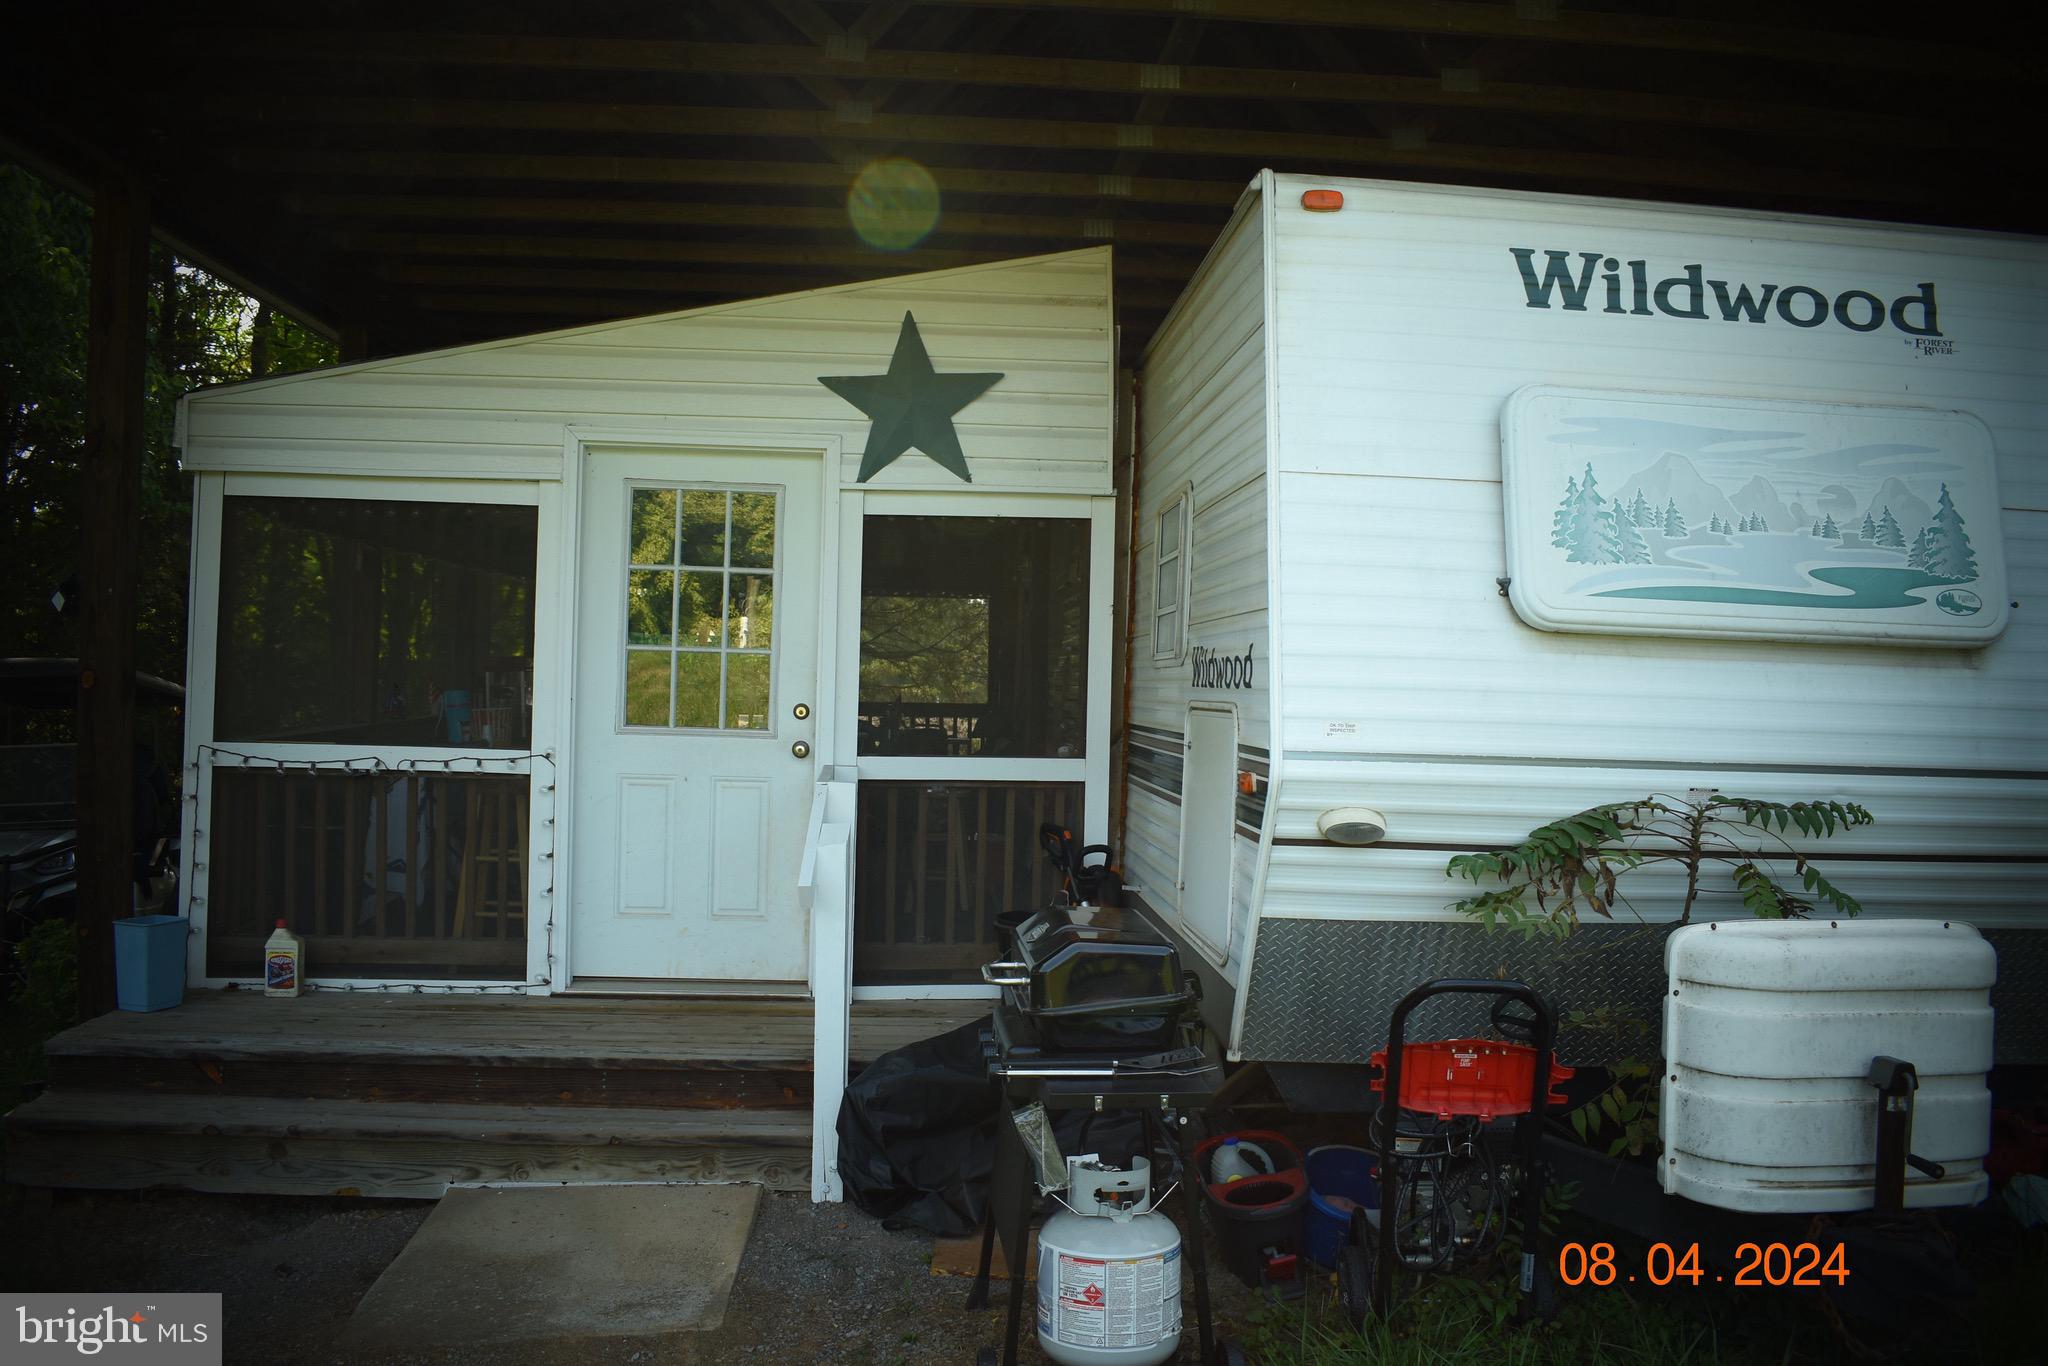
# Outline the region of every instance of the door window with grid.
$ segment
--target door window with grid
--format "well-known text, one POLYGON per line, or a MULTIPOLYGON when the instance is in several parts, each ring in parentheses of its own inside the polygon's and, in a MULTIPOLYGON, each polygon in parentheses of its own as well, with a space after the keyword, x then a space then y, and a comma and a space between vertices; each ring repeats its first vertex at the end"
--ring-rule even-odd
POLYGON ((639 487, 630 490, 625 587, 624 729, 767 731, 772 729, 772 659, 775 592, 777 496, 773 491, 731 488, 639 487))

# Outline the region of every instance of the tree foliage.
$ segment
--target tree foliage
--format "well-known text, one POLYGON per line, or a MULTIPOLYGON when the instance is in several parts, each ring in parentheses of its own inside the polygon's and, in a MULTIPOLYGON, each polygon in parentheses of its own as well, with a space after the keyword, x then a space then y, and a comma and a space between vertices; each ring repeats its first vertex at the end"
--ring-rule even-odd
POLYGON ((1520 844, 1505 850, 1456 855, 1447 862, 1446 874, 1479 885, 1496 884, 1455 904, 1454 909, 1495 926, 1567 938, 1587 913, 1611 920, 1617 906, 1628 907, 1618 885, 1621 873, 1656 864, 1675 864, 1685 872, 1685 888, 1678 924, 1688 923, 1701 891, 1703 876, 1717 865, 1726 870, 1746 909, 1762 918, 1801 918, 1825 904, 1844 917, 1860 913, 1860 902, 1828 881, 1784 836, 1790 830, 1818 840, 1874 820, 1861 805, 1830 800, 1778 803, 1705 791, 1676 797, 1657 793, 1636 801, 1600 805, 1536 828, 1520 844), (1789 860, 1802 891, 1793 891, 1772 872, 1773 864, 1789 860))
POLYGON ((1924 533, 1926 540, 1925 569, 1930 573, 1956 580, 1966 580, 1976 577, 1977 571, 1973 549, 1960 514, 1955 507, 1945 482, 1941 487, 1938 508, 1932 521, 1924 533))
MULTIPOLYGON (((0 542, 8 546, 8 573, 0 591, 0 655, 71 655, 77 651, 77 621, 54 613, 49 594, 70 576, 90 571, 78 563, 91 225, 90 207, 13 166, 0 165, 0 542)), ((332 345, 281 314, 262 308, 235 289, 176 259, 160 244, 152 246, 145 404, 145 446, 137 537, 136 654, 138 668, 175 679, 183 677, 190 514, 189 478, 179 471, 171 440, 177 398, 195 388, 260 376, 332 362, 332 345)))

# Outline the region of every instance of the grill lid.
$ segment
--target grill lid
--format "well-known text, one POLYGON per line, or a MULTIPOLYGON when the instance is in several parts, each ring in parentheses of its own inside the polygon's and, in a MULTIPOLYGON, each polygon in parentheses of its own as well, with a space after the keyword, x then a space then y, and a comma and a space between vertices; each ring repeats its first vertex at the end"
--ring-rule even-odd
POLYGON ((1052 905, 1037 912, 1015 930, 1016 960, 987 965, 984 978, 1017 989, 1019 1006, 1034 1017, 1049 1019, 1143 1014, 1177 1016, 1193 999, 1183 984, 1176 949, 1132 908, 1089 905, 1052 905))

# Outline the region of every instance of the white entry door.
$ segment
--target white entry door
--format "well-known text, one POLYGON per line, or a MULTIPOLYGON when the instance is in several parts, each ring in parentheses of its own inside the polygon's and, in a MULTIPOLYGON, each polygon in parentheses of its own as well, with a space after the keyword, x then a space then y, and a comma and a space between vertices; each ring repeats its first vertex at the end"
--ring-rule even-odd
POLYGON ((813 785, 820 576, 820 460, 797 455, 634 451, 589 453, 582 492, 571 923, 574 977, 791 982, 807 976, 808 928, 796 887, 813 785))

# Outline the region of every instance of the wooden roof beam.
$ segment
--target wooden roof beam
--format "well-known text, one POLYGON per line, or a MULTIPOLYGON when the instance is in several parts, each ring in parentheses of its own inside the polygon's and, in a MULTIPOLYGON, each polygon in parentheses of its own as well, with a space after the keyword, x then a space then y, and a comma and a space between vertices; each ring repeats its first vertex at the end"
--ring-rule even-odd
POLYGON ((1088 91, 1161 97, 1163 93, 1208 97, 1495 110, 1655 124, 1688 124, 1780 135, 1790 133, 1865 143, 1942 146, 1953 136, 1944 126, 1902 115, 1656 91, 1627 91, 1467 79, 1464 67, 1451 79, 1366 73, 1188 65, 1167 55, 1155 63, 872 49, 843 39, 814 48, 767 43, 729 44, 486 35, 322 33, 310 36, 271 32, 224 38, 225 45, 247 58, 273 60, 297 42, 327 60, 520 68, 794 77, 828 109, 860 103, 878 112, 885 96, 872 87, 857 94, 830 78, 855 72, 901 82, 1088 91))
MULTIPOLYGON (((1623 156, 1551 148, 1487 147, 1438 143, 1404 148, 1391 139, 1234 128, 1227 129, 935 115, 876 115, 868 130, 875 136, 906 143, 1112 151, 1130 148, 1175 155, 1236 157, 1270 163, 1278 150, 1304 161, 1408 171, 1603 183, 1623 191, 1638 186, 1744 194, 1770 193, 1857 202, 1918 202, 1925 197, 1909 184, 1844 168, 1705 164, 1653 156, 1623 156)), ((282 95, 199 100, 195 107, 218 124, 245 125, 257 122, 649 134, 727 140, 738 138, 815 138, 831 134, 832 116, 808 111, 496 100, 340 98, 317 101, 282 95)))
MULTIPOLYGON (((824 286, 800 283, 793 287, 786 282, 775 289, 747 292, 709 289, 671 294, 671 302, 622 298, 595 298, 583 295, 565 294, 540 297, 524 294, 422 292, 411 296, 410 302, 423 312, 512 314, 531 317, 568 316, 622 319, 707 306, 722 302, 743 302, 748 298, 824 286)), ((1119 295, 1119 307, 1145 313, 1162 313, 1171 302, 1126 304, 1119 295)), ((858 283, 838 281, 831 284, 858 283)))
MULTIPOLYGON (((629 262, 670 266, 705 264, 776 265, 807 268, 845 268, 869 276, 907 271, 920 272, 1015 260, 1015 251, 919 247, 903 254, 846 247, 762 243, 751 241, 682 242, 651 239, 539 235, 411 232, 343 227, 328 236, 342 250, 394 259, 409 257, 458 257, 481 261, 534 259, 629 262)), ((1146 254, 1120 253, 1115 260, 1116 275, 1184 283, 1201 257, 1197 250, 1153 247, 1146 254)))
MULTIPOLYGON (((385 263, 374 266, 371 273, 384 283, 441 290, 529 291, 536 293, 575 292, 694 295, 764 296, 878 279, 923 269, 899 262, 871 263, 863 274, 851 274, 841 269, 809 279, 782 273, 745 274, 728 271, 648 270, 462 264, 431 260, 408 263, 385 263)), ((1121 283, 1117 290, 1118 302, 1144 302, 1164 308, 1179 296, 1179 287, 1169 281, 1121 283)))
MULTIPOLYGON (((353 150, 304 145, 271 147, 233 149, 211 159, 237 170, 268 175, 298 171, 322 181, 336 177, 585 182, 654 186, 667 185, 818 188, 843 191, 851 181, 848 171, 814 162, 730 161, 596 155, 353 150)), ((1224 208, 1233 204, 1245 186, 1238 178, 1217 181, 1105 176, 1076 173, 943 167, 924 163, 943 193, 1079 199, 1119 198, 1161 204, 1224 208)))
POLYGON ((1925 41, 1919 37, 1893 38, 1862 32, 1827 31, 1735 21, 1702 20, 1616 11, 1575 11, 1541 0, 1511 5, 1457 0, 1267 0, 949 0, 962 7, 1042 10, 1086 14, 1118 13, 1157 16, 1197 12, 1211 19, 1258 24, 1370 29, 1688 53, 2017 82, 2032 80, 2036 65, 2030 46, 2016 41, 2000 53, 1925 41))
MULTIPOLYGON (((840 231, 849 229, 844 209, 775 205, 507 197, 342 194, 295 194, 284 201, 291 212, 316 217, 381 218, 419 218, 447 221, 470 220, 840 231)), ((1054 238, 1063 241, 1119 241, 1205 248, 1216 237, 1216 225, 1145 220, 985 214, 950 212, 943 214, 934 230, 941 235, 1054 238)))

